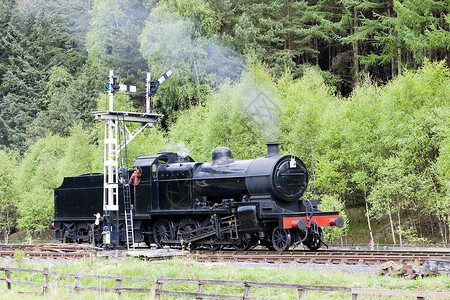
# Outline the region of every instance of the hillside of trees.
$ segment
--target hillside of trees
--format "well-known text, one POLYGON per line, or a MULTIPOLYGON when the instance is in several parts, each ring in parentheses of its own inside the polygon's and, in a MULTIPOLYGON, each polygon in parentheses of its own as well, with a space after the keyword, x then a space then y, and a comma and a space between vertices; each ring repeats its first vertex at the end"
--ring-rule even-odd
MULTIPOLYGON (((47 229, 53 214, 53 189, 61 184, 64 176, 103 171, 103 124, 95 121, 92 111, 105 109, 106 102, 104 91, 109 70, 113 70, 121 83, 135 85, 143 92, 147 71, 155 78, 170 68, 175 74, 162 85, 154 103, 154 111, 165 115, 156 128, 144 131, 129 146, 129 157, 164 151, 183 151, 198 161, 210 160, 212 150, 219 146, 230 146, 234 159, 245 159, 266 154, 265 142, 277 140, 281 143, 281 153, 298 155, 308 167, 310 180, 306 197, 320 199, 320 209, 341 209, 346 216, 346 230, 326 233, 328 238, 336 242, 344 241, 360 223, 367 243, 450 243, 450 1, 426 0, 259 1, 177 0, 90 0, 0 0, 0 230, 7 241, 7 235, 22 229, 31 237, 47 229)), ((116 95, 116 108, 142 111, 144 100, 141 96, 116 95)))

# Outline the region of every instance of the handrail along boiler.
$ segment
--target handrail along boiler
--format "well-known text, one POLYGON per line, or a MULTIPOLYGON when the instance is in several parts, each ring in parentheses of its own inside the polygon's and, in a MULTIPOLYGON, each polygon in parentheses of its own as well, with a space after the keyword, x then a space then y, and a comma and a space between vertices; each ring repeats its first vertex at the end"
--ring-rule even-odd
MULTIPOLYGON (((302 243, 312 250, 322 247, 322 227, 329 226, 343 227, 344 221, 337 211, 324 212, 317 209, 317 200, 299 200, 306 190, 308 182, 308 172, 303 162, 296 156, 278 154, 278 143, 267 143, 268 149, 267 156, 246 160, 232 160, 230 148, 220 147, 213 150, 211 162, 195 162, 190 156, 182 157, 175 153, 169 152, 140 156, 135 159, 134 167, 142 170, 141 180, 139 184, 131 188, 134 225, 133 229, 135 242, 155 243, 160 247, 167 245, 180 245, 191 248, 202 247, 214 250, 224 247, 233 247, 239 250, 246 250, 258 244, 279 251, 288 250, 291 246, 302 243)), ((101 244, 102 219, 97 218, 102 211, 103 174, 95 173, 65 178, 63 184, 55 190, 55 219, 50 223, 57 240, 69 242, 78 242, 95 239, 96 244, 101 244)), ((123 203, 119 202, 119 243, 126 246, 127 240, 125 228, 123 203)), ((131 175, 132 170, 120 169, 119 176, 131 175)), ((126 185, 124 180, 119 186, 119 194, 126 185)))

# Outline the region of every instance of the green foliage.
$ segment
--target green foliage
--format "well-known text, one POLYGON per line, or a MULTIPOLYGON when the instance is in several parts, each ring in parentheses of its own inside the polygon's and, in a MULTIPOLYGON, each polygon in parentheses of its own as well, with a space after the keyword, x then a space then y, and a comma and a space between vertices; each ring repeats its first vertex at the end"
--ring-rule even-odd
POLYGON ((218 33, 220 22, 218 21, 214 11, 211 8, 208 2, 203 0, 174 0, 168 2, 170 7, 171 6, 182 16, 186 18, 192 18, 196 20, 196 26, 198 26, 200 30, 196 33, 200 36, 213 37, 218 33))
MULTIPOLYGON (((443 51, 448 50, 450 34, 445 28, 449 26, 446 17, 449 12, 449 7, 447 1, 433 0, 428 1, 412 0, 406 0, 402 1, 393 1, 393 12, 388 9, 388 13, 380 16, 381 22, 381 30, 375 31, 374 38, 380 46, 381 51, 368 57, 378 58, 372 61, 386 63, 395 58, 400 59, 402 55, 407 55, 412 54, 412 61, 407 59, 407 63, 415 65, 423 63, 426 58, 432 57, 445 58, 440 55, 443 51)), ((398 64, 402 64, 401 60, 398 64)))
POLYGON ((152 70, 152 74, 155 78, 170 68, 173 72, 171 79, 163 84, 158 92, 164 93, 164 98, 157 97, 155 103, 158 110, 167 115, 169 124, 179 116, 177 112, 203 103, 212 91, 212 87, 216 87, 229 79, 233 80, 239 78, 242 68, 242 58, 230 49, 221 45, 216 36, 219 22, 207 2, 203 0, 193 1, 172 1, 160 2, 150 13, 140 37, 141 51, 152 70))
POLYGON ((330 195, 323 195, 320 200, 319 209, 323 211, 339 211, 340 216, 344 218, 344 225, 341 229, 334 226, 332 227, 324 227, 323 232, 325 240, 330 242, 338 241, 342 237, 348 234, 349 228, 349 219, 348 219, 344 209, 344 203, 334 196, 330 195))
POLYGON ((392 213, 397 212, 397 207, 396 202, 404 198, 409 191, 407 190, 408 186, 406 182, 408 179, 402 163, 397 157, 391 157, 385 161, 378 171, 378 178, 368 199, 368 201, 372 206, 371 213, 379 219, 385 217, 387 212, 392 213))
POLYGON ((439 155, 437 159, 435 164, 437 177, 442 187, 443 191, 445 191, 447 195, 450 195, 450 138, 447 138, 443 140, 441 145, 439 149, 439 155))
POLYGON ((18 222, 18 227, 26 232, 29 237, 44 231, 48 228, 49 221, 54 214, 53 197, 52 189, 46 189, 39 185, 32 190, 27 192, 22 192, 20 201, 18 204, 18 211, 19 215, 18 222))
POLYGON ((29 236, 41 232, 47 228, 49 222, 54 214, 53 189, 61 184, 64 176, 74 176, 85 173, 101 170, 101 152, 97 151, 97 146, 92 142, 92 138, 87 132, 82 130, 80 126, 76 126, 72 129, 70 137, 64 138, 54 135, 50 135, 37 141, 26 154, 19 165, 18 170, 15 174, 17 181, 18 195, 19 199, 17 206, 19 215, 18 222, 19 228, 25 230, 29 236))
POLYGON ((287 67, 297 76, 302 63, 311 62, 319 52, 317 38, 320 37, 327 39, 326 35, 319 28, 317 21, 319 17, 313 6, 309 5, 307 1, 281 1, 259 2, 250 1, 242 4, 235 4, 235 10, 238 11, 238 18, 225 38, 228 42, 233 44, 235 48, 246 54, 251 53, 255 53, 259 59, 263 60, 268 63, 274 74, 281 75, 287 67))
POLYGON ((19 250, 14 253, 14 260, 15 262, 18 266, 20 268, 22 267, 24 256, 25 256, 23 250, 19 250))
POLYGON ((198 160, 210 160, 210 154, 213 149, 220 146, 226 146, 230 148, 235 159, 249 158, 265 154, 265 143, 276 138, 273 128, 277 127, 277 122, 276 98, 274 92, 270 90, 271 79, 263 70, 263 65, 253 65, 250 70, 245 73, 240 82, 232 84, 223 84, 216 93, 212 94, 205 105, 190 110, 180 115, 177 122, 170 128, 169 137, 173 144, 183 142, 191 152, 192 156, 198 160), (259 111, 252 111, 253 106, 260 107, 261 104, 267 105, 259 111), (267 118, 275 122, 265 122, 267 118))
MULTIPOLYGON (((337 106, 339 99, 334 97, 329 87, 324 84, 323 77, 314 69, 310 69, 309 71, 305 71, 304 76, 293 81, 287 74, 278 83, 280 98, 282 99, 281 106, 280 129, 280 140, 283 144, 283 149, 288 153, 300 156, 310 170, 314 170, 315 161, 321 153, 319 152, 320 144, 320 135, 324 128, 321 122, 331 111, 327 113, 327 109, 339 108, 337 106)), ((310 179, 314 182, 314 176, 310 179)))
MULTIPOLYGON (((133 163, 133 159, 138 156, 143 155, 157 153, 161 152, 172 151, 177 152, 179 149, 174 149, 169 146, 169 142, 162 130, 158 130, 158 128, 150 128, 146 129, 141 133, 131 142, 127 148, 128 158, 128 162, 130 169, 133 163)), ((100 157, 102 157, 102 153, 100 153, 100 157)), ((133 128, 132 126, 128 128, 133 128)))
POLYGON ((264 48, 258 43, 257 38, 260 34, 260 29, 255 26, 250 16, 245 12, 240 16, 239 20, 234 27, 234 38, 232 42, 234 44, 235 48, 246 54, 249 53, 255 53, 259 57, 263 57, 264 52, 264 48))
POLYGON ((430 240, 425 237, 419 237, 419 235, 416 228, 412 227, 407 228, 403 229, 401 226, 399 229, 398 227, 397 233, 402 236, 403 242, 404 244, 417 245, 423 244, 426 245, 430 243, 430 240))
POLYGON ((64 67, 52 67, 47 86, 47 95, 45 95, 49 102, 48 109, 40 111, 37 115, 36 119, 34 120, 32 129, 37 136, 44 136, 48 133, 54 133, 63 136, 67 136, 70 127, 75 121, 76 115, 72 105, 65 96, 68 87, 73 82, 73 76, 67 72, 64 67))
POLYGON ((212 149, 221 146, 229 147, 232 151, 233 158, 238 159, 250 158, 257 154, 261 155, 263 152, 263 140, 259 137, 260 133, 256 125, 242 111, 242 103, 240 97, 239 91, 234 88, 228 88, 225 84, 208 102, 205 107, 200 107, 191 110, 181 115, 178 120, 170 129, 169 138, 175 145, 182 141, 190 151, 190 155, 197 160, 211 160, 211 153, 212 149))
MULTIPOLYGON (((428 0, 374 1, 366 0, 320 1, 256 1, 178 0, 156 1, 128 0, 122 3, 112 0, 58 1, 0 1, 0 148, 18 151, 23 156, 16 176, 21 188, 16 191, 16 185, 0 185, 1 216, 11 213, 11 228, 18 224, 30 234, 42 230, 52 214, 52 189, 60 184, 63 176, 102 170, 102 154, 103 124, 94 125, 93 110, 106 108, 106 98, 91 91, 104 88, 108 70, 113 68, 121 83, 138 84, 138 89, 143 90, 142 78, 150 65, 153 80, 170 68, 175 74, 157 90, 164 95, 154 97, 155 110, 168 116, 158 126, 164 130, 149 130, 137 137, 129 147, 129 164, 136 155, 170 150, 190 153, 196 160, 209 160, 212 148, 229 145, 236 159, 265 155, 265 141, 282 141, 281 152, 298 155, 307 165, 310 177, 308 195, 319 199, 329 197, 345 202, 346 206, 364 206, 369 201, 371 215, 384 221, 389 210, 398 234, 422 237, 430 226, 449 226, 450 202, 450 93, 449 70, 444 61, 434 62, 449 57, 449 1, 428 0), (405 215, 421 218, 419 224, 406 220, 405 215), (248 56, 246 68, 241 53, 248 56)), ((141 98, 115 95, 115 110, 141 109, 141 98)), ((8 168, 0 177, 11 180, 10 166, 15 167, 15 154, 0 154, 0 159, 8 168)))
POLYGON ((20 191, 19 195, 20 199, 17 205, 19 214, 18 224, 20 229, 26 230, 29 236, 35 233, 43 231, 47 226, 50 219, 53 214, 53 196, 52 194, 53 188, 61 184, 62 180, 59 176, 56 164, 59 159, 63 156, 65 148, 65 142, 63 138, 56 136, 50 136, 41 139, 34 145, 30 149, 22 160, 16 173, 18 187, 20 187, 20 191))
POLYGON ((86 49, 92 62, 102 64, 110 69, 115 70, 116 74, 121 74, 125 79, 123 83, 136 84, 139 78, 143 77, 147 67, 139 49, 138 37, 141 32, 148 13, 144 6, 143 1, 137 0, 129 0, 120 2, 112 0, 96 0, 91 11, 92 17, 89 30, 86 35, 86 49))
POLYGON ((15 149, 22 152, 35 140, 35 136, 29 134, 29 130, 33 129, 33 119, 39 112, 48 108, 50 98, 47 93, 47 82, 52 72, 52 67, 65 65, 67 69, 76 67, 81 61, 79 53, 75 49, 67 30, 54 14, 46 15, 40 10, 32 10, 24 13, 10 2, 1 4, 8 7, 7 14, 3 13, 1 21, 2 32, 1 45, 2 58, 0 72, 0 83, 2 100, 0 104, 0 117, 2 121, 0 127, 2 139, 1 143, 11 149, 15 149))
POLYGON ((15 182, 14 174, 16 174, 17 166, 17 159, 13 153, 9 153, 0 149, 0 165, 2 166, 0 169, 0 232, 5 234, 5 242, 7 242, 7 237, 11 232, 11 231, 16 229, 16 220, 17 216, 16 211, 16 205, 18 198, 17 192, 18 192, 15 182))
POLYGON ((98 167, 103 163, 101 152, 99 154, 99 150, 102 151, 102 146, 98 146, 94 141, 94 137, 86 131, 83 130, 80 125, 71 128, 71 134, 65 141, 65 148, 64 155, 59 159, 57 164, 58 176, 60 178, 68 176, 76 176, 84 173, 99 172, 103 169, 98 167))

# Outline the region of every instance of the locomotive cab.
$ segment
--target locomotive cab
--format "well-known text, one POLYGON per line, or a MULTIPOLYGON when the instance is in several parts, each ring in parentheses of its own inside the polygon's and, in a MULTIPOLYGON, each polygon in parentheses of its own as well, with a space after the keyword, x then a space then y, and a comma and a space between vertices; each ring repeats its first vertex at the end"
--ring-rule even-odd
POLYGON ((141 182, 132 189, 132 195, 136 200, 136 214, 144 216, 156 211, 170 209, 176 209, 187 208, 192 205, 188 199, 190 186, 183 181, 183 176, 189 175, 189 167, 182 166, 192 166, 194 161, 190 156, 182 158, 175 153, 169 152, 163 152, 156 155, 146 155, 137 157, 133 166, 141 168, 142 172, 141 182))

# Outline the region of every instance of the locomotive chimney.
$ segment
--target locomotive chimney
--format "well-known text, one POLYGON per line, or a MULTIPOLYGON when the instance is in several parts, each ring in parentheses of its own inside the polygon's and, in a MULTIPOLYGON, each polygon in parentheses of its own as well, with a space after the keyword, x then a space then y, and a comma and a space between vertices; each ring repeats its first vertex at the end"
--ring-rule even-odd
POLYGON ((215 148, 212 153, 212 163, 215 164, 227 164, 233 161, 232 159, 231 150, 227 147, 217 147, 219 148, 215 148))
POLYGON ((268 152, 266 157, 278 156, 279 154, 279 147, 280 143, 278 142, 268 142, 267 144, 266 142, 268 152))

